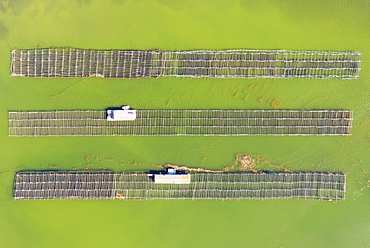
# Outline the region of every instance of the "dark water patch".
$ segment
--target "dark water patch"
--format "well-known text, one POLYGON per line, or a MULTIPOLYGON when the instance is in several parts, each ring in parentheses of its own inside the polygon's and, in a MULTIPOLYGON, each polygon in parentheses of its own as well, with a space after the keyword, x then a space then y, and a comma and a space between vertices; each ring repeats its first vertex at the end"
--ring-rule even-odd
MULTIPOLYGON (((127 2, 127 0, 112 0, 112 2, 118 5, 121 5, 127 2)), ((140 0, 136 0, 136 2, 142 1, 140 0)))
POLYGON ((184 1, 179 1, 163 0, 159 0, 160 3, 166 6, 171 9, 178 11, 183 11, 181 10, 187 9, 186 3, 182 2, 184 1))
POLYGON ((0 5, 0 10, 2 13, 6 13, 7 11, 7 9, 3 4, 2 2, 0 5))
POLYGON ((8 11, 6 10, 10 10, 14 15, 19 15, 34 1, 30 0, 0 0, 0 10, 4 13, 8 11))
POLYGON ((95 0, 79 0, 77 1, 80 6, 86 7, 91 5, 91 3, 95 0))
POLYGON ((4 22, 5 21, 0 21, 0 40, 5 39, 7 39, 9 31, 7 27, 4 22))

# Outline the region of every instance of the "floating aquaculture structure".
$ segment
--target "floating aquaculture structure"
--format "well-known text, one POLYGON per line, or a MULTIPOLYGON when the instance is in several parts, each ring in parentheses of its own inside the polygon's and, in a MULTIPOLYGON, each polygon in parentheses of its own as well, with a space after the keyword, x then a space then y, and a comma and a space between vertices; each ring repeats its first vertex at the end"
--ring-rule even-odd
POLYGON ((361 52, 308 51, 270 50, 206 50, 184 51, 164 51, 154 50, 150 51, 130 50, 99 50, 64 48, 43 48, 41 49, 17 49, 12 51, 11 75, 19 77, 87 77, 124 78, 161 77, 195 77, 224 78, 295 78, 299 77, 320 78, 333 78, 352 79, 359 77, 361 62, 361 52))
POLYGON ((86 171, 82 172, 70 171, 27 171, 16 173, 15 180, 15 184, 14 199, 54 199, 61 198, 92 199, 113 198, 112 189, 114 188, 115 176, 114 172, 104 171, 86 171))
POLYGON ((345 199, 346 175, 338 173, 233 173, 194 173, 188 174, 188 180, 184 183, 154 182, 153 177, 153 172, 138 172, 120 173, 92 171, 88 172, 64 171, 24 171, 15 173, 14 198, 23 200, 28 199, 62 199, 66 198, 89 199, 100 199, 104 198, 128 200, 175 199, 273 199, 293 198, 335 201, 345 199))
POLYGON ((128 118, 128 120, 112 120, 107 111, 84 111, 53 111, 9 112, 9 136, 136 136, 174 136, 178 135, 201 136, 230 136, 253 135, 349 135, 352 126, 352 112, 344 110, 139 110, 135 111, 135 118, 128 118))

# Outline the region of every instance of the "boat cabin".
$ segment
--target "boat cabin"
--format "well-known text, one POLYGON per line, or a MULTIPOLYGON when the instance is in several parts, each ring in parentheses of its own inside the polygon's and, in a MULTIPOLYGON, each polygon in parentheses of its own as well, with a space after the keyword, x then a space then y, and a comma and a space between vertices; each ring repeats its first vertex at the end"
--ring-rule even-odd
POLYGON ((122 109, 112 110, 114 109, 108 110, 107 111, 107 120, 110 121, 132 121, 136 119, 136 110, 132 110, 129 106, 122 106, 122 109))
POLYGON ((154 174, 154 182, 158 184, 190 184, 191 180, 191 176, 190 174, 182 173, 177 173, 176 169, 170 168, 168 168, 166 174, 154 174))

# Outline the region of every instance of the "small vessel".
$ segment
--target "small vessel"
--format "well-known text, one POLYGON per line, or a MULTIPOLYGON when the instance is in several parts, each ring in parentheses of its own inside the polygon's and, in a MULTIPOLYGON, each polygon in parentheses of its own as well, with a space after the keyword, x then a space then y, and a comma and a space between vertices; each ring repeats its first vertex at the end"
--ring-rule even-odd
POLYGON ((123 105, 125 106, 122 106, 122 109, 112 110, 114 109, 107 110, 107 120, 110 121, 132 121, 136 119, 136 110, 133 110, 129 108, 131 107, 127 105, 123 105))

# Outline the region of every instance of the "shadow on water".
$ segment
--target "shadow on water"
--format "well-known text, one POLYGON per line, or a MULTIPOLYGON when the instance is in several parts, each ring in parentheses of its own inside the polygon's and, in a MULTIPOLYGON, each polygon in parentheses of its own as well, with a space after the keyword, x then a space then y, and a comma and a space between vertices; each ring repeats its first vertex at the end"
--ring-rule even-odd
POLYGON ((125 106, 123 105, 119 107, 116 106, 112 107, 108 107, 105 109, 106 111, 109 110, 122 110, 122 106, 125 106))

